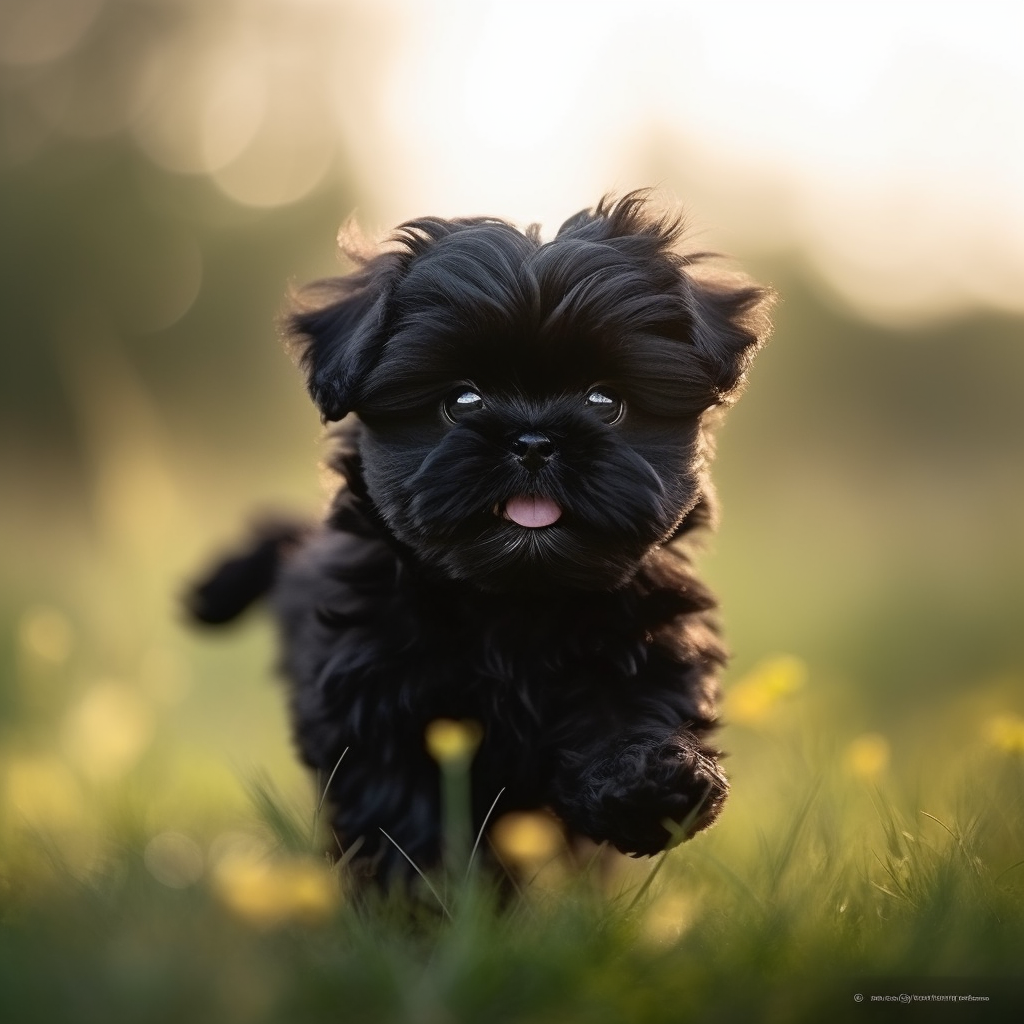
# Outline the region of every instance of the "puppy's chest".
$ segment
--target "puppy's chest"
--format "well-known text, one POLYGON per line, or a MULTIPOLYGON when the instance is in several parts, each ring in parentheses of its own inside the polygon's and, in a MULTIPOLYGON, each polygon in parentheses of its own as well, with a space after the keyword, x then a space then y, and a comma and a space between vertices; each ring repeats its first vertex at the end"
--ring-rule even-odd
POLYGON ((423 713, 491 718, 508 714, 543 719, 559 706, 576 702, 583 692, 591 702, 638 685, 648 662, 649 644, 643 630, 592 610, 525 605, 499 608, 484 601, 478 606, 435 607, 420 617, 415 636, 400 649, 394 645, 387 660, 409 684, 410 694, 423 713))

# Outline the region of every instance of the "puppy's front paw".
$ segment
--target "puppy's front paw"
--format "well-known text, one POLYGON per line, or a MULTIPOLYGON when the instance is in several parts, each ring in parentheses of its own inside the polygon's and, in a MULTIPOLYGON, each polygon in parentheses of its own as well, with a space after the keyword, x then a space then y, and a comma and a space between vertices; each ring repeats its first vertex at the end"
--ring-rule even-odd
POLYGON ((679 825, 685 839, 710 825, 717 818, 728 792, 728 781, 716 758, 716 754, 691 736, 673 736, 666 739, 635 739, 613 754, 579 769, 572 789, 564 785, 558 795, 560 808, 568 826, 599 842, 608 841, 621 852, 637 855, 652 855, 662 851, 679 832, 666 827, 665 821, 679 825))

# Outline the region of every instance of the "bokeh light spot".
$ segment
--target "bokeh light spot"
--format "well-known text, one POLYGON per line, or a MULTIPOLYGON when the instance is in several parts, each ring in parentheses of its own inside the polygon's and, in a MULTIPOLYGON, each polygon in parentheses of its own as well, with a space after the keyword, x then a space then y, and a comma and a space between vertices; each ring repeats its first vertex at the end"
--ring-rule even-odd
POLYGON ((984 733, 989 743, 997 749, 1009 753, 1024 754, 1024 717, 1010 713, 1001 713, 991 717, 985 724, 984 733))
POLYGON ((762 723, 781 702, 796 693, 805 685, 807 677, 807 666, 801 659, 790 655, 780 655, 763 661, 729 689, 726 695, 727 719, 746 725, 756 725, 762 723))
POLYGON ((135 764, 151 742, 154 730, 154 718, 150 708, 135 690, 120 682, 103 681, 91 686, 68 714, 63 726, 63 746, 68 756, 85 776, 96 781, 108 781, 120 776, 135 764))
POLYGON ((561 827, 550 815, 537 812, 514 812, 503 816, 496 822, 491 835, 492 840, 500 855, 517 867, 530 868, 538 866, 554 857, 563 849, 564 841, 561 827))
POLYGON ((213 180, 219 189, 232 199, 244 205, 262 208, 280 206, 298 201, 311 192, 326 176, 334 155, 334 143, 327 128, 300 109, 282 104, 254 140, 235 160, 211 173, 213 180))
POLYGON ((65 662, 71 654, 74 641, 74 630, 68 617, 60 610, 51 606, 36 606, 28 609, 23 613, 19 622, 18 631, 19 640, 22 647, 30 656, 43 662, 59 665, 65 662))
POLYGON ((206 99, 201 128, 201 155, 205 169, 210 172, 219 170, 238 158, 253 141, 263 124, 267 102, 266 83, 261 70, 253 60, 242 58, 233 63, 228 63, 220 76, 210 86, 206 99))
POLYGON ((844 766, 848 774, 863 781, 871 783, 877 782, 888 769, 891 757, 890 743, 886 737, 878 733, 866 733, 857 737, 848 744, 844 757, 844 766))
POLYGON ((266 858, 240 852, 232 852, 222 857, 215 865, 213 871, 213 888, 218 898, 233 914, 257 928, 270 929, 289 923, 317 924, 329 919, 341 899, 338 880, 323 862, 308 857, 266 858))

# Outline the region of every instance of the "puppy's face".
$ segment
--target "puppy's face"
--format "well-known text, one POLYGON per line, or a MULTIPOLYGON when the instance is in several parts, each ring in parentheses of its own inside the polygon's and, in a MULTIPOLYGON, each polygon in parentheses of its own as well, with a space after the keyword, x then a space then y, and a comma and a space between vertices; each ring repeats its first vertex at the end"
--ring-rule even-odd
POLYGON ((701 499, 705 481, 704 413, 735 393, 758 340, 751 314, 764 295, 750 286, 697 284, 672 249, 680 228, 648 217, 636 196, 572 219, 549 244, 497 221, 419 221, 401 228, 401 247, 365 262, 363 273, 333 283, 335 301, 294 316, 312 391, 327 419, 355 409, 363 423, 361 449, 367 492, 390 530, 423 561, 453 578, 498 591, 550 588, 614 589, 631 578, 649 548, 673 536, 701 499))

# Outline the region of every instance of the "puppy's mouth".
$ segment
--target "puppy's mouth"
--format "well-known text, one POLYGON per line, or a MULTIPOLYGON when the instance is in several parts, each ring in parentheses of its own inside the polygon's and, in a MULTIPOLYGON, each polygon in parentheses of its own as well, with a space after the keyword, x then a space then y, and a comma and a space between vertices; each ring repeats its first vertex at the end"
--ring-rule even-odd
POLYGON ((526 528, 540 528, 552 525, 562 517, 562 510, 558 504, 551 499, 541 495, 519 495, 508 500, 503 507, 499 504, 494 506, 494 513, 509 521, 526 528))

